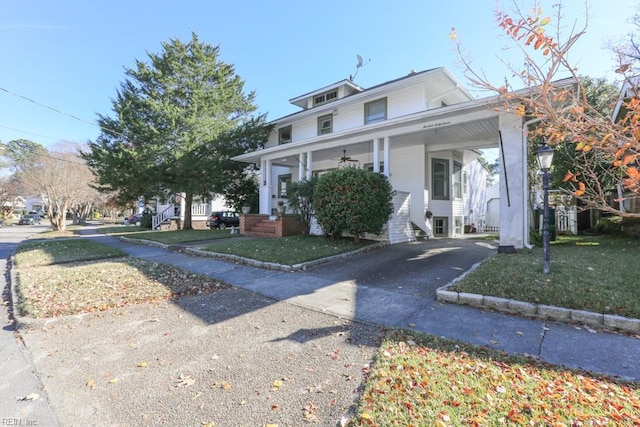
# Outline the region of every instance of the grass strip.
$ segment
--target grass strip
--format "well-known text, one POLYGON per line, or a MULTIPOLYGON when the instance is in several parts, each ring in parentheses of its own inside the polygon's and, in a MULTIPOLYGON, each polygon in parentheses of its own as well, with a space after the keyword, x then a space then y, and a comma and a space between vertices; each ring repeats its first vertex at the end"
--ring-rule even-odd
POLYGON ((180 230, 152 231, 133 226, 114 226, 110 227, 102 227, 98 228, 99 232, 106 234, 125 236, 129 238, 155 241, 160 243, 171 244, 229 238, 237 237, 241 234, 231 234, 230 229, 216 229, 212 230, 208 229, 204 230, 197 229, 191 230, 180 230))
POLYGON ((640 425, 640 385, 633 383, 619 382, 613 379, 541 363, 532 358, 512 356, 485 348, 436 337, 403 331, 390 331, 379 350, 376 361, 369 373, 364 392, 359 402, 358 415, 353 426, 463 426, 531 425, 540 426, 583 425, 629 426, 640 425))
POLYGON ((373 241, 361 241, 357 244, 352 240, 345 239, 333 240, 318 236, 290 236, 279 238, 255 238, 237 239, 211 243, 201 248, 202 250, 220 253, 232 254, 260 261, 277 263, 285 265, 292 265, 345 253, 373 244, 373 241))
POLYGON ((124 256, 125 254, 120 250, 100 244, 90 240, 73 238, 73 239, 51 240, 28 242, 19 245, 16 252, 16 263, 19 268, 23 269, 62 263, 92 260, 124 256))
POLYGON ((99 311, 141 303, 162 300, 195 294, 208 293, 228 288, 223 282, 171 266, 134 258, 117 258, 93 262, 80 262, 19 270, 19 282, 18 286, 19 300, 18 307, 22 315, 38 318, 51 317, 99 311))

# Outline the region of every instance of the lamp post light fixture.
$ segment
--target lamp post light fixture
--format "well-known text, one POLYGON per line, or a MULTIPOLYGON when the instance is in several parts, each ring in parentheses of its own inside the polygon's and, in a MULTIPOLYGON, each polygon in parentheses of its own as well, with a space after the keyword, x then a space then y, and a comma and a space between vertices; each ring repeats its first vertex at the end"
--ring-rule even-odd
POLYGON ((540 168, 543 173, 543 256, 543 274, 549 273, 550 269, 550 245, 549 202, 548 198, 549 182, 549 171, 553 162, 554 150, 546 144, 546 140, 543 139, 537 151, 537 160, 540 168))

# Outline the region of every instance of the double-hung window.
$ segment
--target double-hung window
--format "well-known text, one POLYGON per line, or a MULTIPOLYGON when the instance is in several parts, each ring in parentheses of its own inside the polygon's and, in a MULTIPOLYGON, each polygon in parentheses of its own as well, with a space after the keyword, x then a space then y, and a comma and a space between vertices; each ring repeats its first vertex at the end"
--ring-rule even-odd
POLYGON ((329 114, 331 115, 322 116, 318 118, 318 135, 322 135, 331 133, 332 129, 333 115, 329 114))
POLYGON ((453 166, 453 197, 460 199, 463 197, 463 183, 462 168, 462 164, 454 161, 453 166))
POLYGON ((387 98, 382 98, 377 100, 369 102, 364 104, 364 123, 367 124, 383 121, 387 119, 387 98))
POLYGON ((432 199, 448 200, 450 198, 449 193, 449 159, 439 159, 433 158, 431 162, 432 192, 432 199))
POLYGON ((283 144, 288 143, 292 141, 292 126, 290 125, 278 129, 278 140, 279 144, 283 144))

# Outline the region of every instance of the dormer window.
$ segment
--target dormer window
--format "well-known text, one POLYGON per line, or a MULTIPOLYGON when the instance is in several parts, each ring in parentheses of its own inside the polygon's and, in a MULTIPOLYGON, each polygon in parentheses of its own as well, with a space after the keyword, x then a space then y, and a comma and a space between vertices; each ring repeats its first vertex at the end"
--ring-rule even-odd
POLYGON ((314 100, 313 105, 316 106, 324 104, 336 100, 338 96, 338 92, 337 89, 333 89, 335 90, 330 91, 314 96, 314 100))
POLYGON ((283 144, 288 143, 292 141, 292 127, 290 124, 289 126, 283 127, 278 129, 278 140, 279 144, 283 144))

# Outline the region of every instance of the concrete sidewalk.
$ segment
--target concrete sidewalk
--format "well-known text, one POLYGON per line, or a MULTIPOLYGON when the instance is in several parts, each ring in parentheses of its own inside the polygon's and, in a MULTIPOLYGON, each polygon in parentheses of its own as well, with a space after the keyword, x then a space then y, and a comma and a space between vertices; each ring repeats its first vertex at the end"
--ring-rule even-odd
MULTIPOLYGON (((147 246, 124 242, 111 236, 86 234, 85 237, 120 249, 132 256, 150 259, 220 279, 231 285, 298 306, 350 319, 384 326, 404 328, 484 346, 512 353, 531 355, 543 361, 640 382, 640 340, 638 336, 602 331, 556 322, 519 317, 465 306, 441 303, 435 300, 435 293, 429 296, 406 290, 403 284, 416 281, 412 271, 399 269, 397 260, 392 260, 387 267, 388 271, 383 280, 358 280, 370 276, 372 265, 381 264, 394 253, 402 250, 401 245, 395 245, 300 272, 281 272, 240 265, 212 258, 192 256, 158 247, 147 246)), ((431 277, 451 279, 467 271, 477 260, 478 256, 472 254, 461 257, 458 252, 438 251, 437 267, 429 271, 431 277)))

